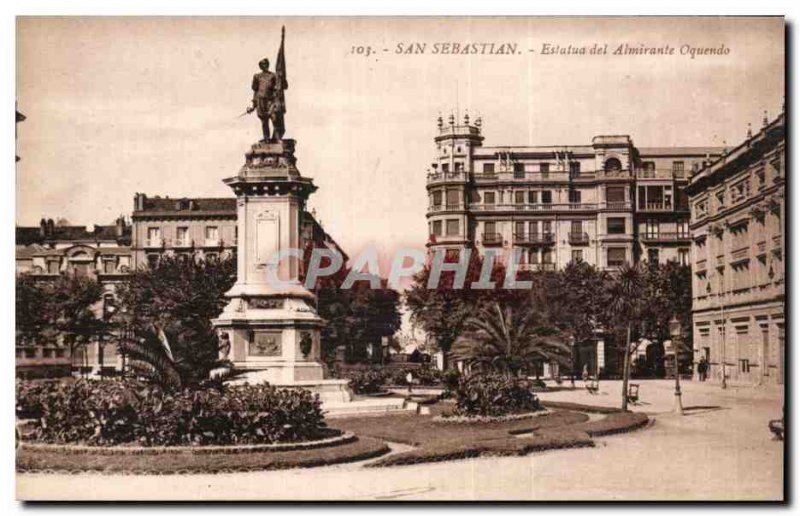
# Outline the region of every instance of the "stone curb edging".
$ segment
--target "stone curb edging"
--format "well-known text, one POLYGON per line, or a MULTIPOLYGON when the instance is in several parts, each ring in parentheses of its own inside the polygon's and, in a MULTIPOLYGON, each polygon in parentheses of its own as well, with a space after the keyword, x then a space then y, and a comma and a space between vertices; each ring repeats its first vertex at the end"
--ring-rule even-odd
POLYGON ((350 432, 346 432, 340 435, 323 439, 303 442, 244 445, 176 446, 155 446, 151 447, 137 446, 100 446, 56 444, 21 442, 19 448, 25 450, 63 453, 69 454, 124 455, 155 455, 172 453, 209 454, 232 454, 262 452, 278 452, 304 450, 349 444, 357 439, 356 435, 350 432))
POLYGON ((464 416, 449 416, 451 417, 437 416, 433 417, 432 420, 437 423, 457 424, 470 423, 498 423, 529 419, 550 414, 550 410, 545 409, 534 412, 529 412, 518 414, 514 414, 503 416, 478 416, 474 417, 464 416))
POLYGON ((17 473, 21 474, 86 475, 120 475, 127 476, 140 475, 163 476, 176 475, 221 474, 242 473, 262 471, 271 471, 291 469, 304 469, 363 461, 383 456, 390 451, 389 447, 384 443, 382 447, 378 447, 372 450, 368 450, 354 455, 341 457, 331 460, 321 460, 313 459, 306 462, 294 464, 288 463, 234 467, 191 469, 180 469, 165 471, 157 471, 145 469, 135 469, 107 471, 102 469, 56 468, 30 469, 17 467, 17 473))

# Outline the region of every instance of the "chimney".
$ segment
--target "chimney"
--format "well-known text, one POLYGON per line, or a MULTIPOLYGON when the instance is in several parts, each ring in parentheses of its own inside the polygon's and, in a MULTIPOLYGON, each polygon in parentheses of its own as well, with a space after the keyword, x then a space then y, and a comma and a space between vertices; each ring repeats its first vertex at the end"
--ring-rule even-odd
POLYGON ((53 219, 48 219, 46 223, 46 235, 49 236, 53 236, 54 232, 54 223, 53 219))
POLYGON ((116 220, 116 229, 115 227, 117 237, 122 237, 124 233, 125 227, 126 225, 124 217, 121 214, 116 220))
POLYGON ((40 236, 42 237, 46 237, 47 235, 47 223, 46 219, 42 218, 40 222, 40 236))
POLYGON ((146 198, 146 195, 142 193, 137 192, 134 197, 134 211, 143 211, 146 198))

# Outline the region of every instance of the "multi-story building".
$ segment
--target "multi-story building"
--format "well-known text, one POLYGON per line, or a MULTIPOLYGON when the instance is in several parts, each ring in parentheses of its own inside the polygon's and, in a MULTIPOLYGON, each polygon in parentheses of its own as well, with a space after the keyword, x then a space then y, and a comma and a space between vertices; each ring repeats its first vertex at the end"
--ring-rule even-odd
MULTIPOLYGON (((629 135, 602 135, 594 137, 589 145, 517 146, 484 146, 480 117, 471 124, 468 115, 460 125, 451 114, 447 124, 439 117, 435 159, 427 179, 429 242, 430 249, 474 246, 481 251, 491 248, 507 252, 517 248, 521 254, 520 269, 555 270, 574 260, 581 260, 603 269, 614 269, 625 262, 677 260, 688 266, 690 257, 689 208, 684 190, 688 183, 690 171, 706 160, 718 157, 723 149, 712 147, 636 147, 629 135)), ((606 353, 600 341, 597 347, 582 360, 591 372, 604 369, 606 353)))
POLYGON ((687 191, 691 206, 693 290, 693 339, 696 363, 703 357, 710 363, 710 379, 749 384, 783 384, 785 361, 785 208, 785 115, 781 115, 771 123, 764 119, 763 128, 754 136, 748 129, 748 137, 743 143, 705 166, 693 175, 687 191))
POLYGON ((164 254, 220 258, 229 257, 235 252, 237 236, 236 211, 236 198, 174 198, 157 196, 149 197, 141 192, 134 195, 132 246, 135 268, 143 267, 153 264, 164 254))
MULTIPOLYGON (((91 231, 84 226, 58 225, 51 219, 42 219, 39 226, 28 227, 20 226, 16 227, 16 274, 29 274, 38 280, 52 280, 62 274, 73 274, 92 278, 100 282, 104 289, 103 299, 92 309, 98 317, 102 317, 105 305, 113 300, 115 285, 124 279, 132 268, 131 244, 131 227, 124 217, 119 217, 113 225, 96 226, 91 231)), ((85 347, 78 348, 75 354, 70 352, 71 346, 61 338, 57 343, 19 345, 16 349, 18 374, 42 376, 69 374, 70 370, 85 372, 98 372, 101 367, 119 367, 115 344, 111 342, 94 342, 85 347)))

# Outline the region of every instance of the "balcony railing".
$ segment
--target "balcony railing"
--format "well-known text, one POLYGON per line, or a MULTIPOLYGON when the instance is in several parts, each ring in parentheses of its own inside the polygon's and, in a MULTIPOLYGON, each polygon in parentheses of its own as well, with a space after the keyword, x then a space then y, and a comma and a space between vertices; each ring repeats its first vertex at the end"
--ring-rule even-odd
POLYGON ((174 247, 181 248, 192 247, 193 245, 193 241, 187 238, 185 239, 176 239, 174 243, 174 247))
POLYGON ((697 261, 695 266, 696 272, 705 272, 707 269, 707 261, 706 259, 702 259, 697 261))
POLYGON ((631 209, 631 203, 628 201, 605 201, 605 209, 617 211, 625 211, 631 209))
POLYGON ((158 238, 156 239, 146 239, 145 242, 144 246, 148 248, 160 248, 164 246, 164 240, 162 239, 158 238))
POLYGON ((484 246, 494 246, 503 244, 503 239, 501 233, 483 233, 482 238, 482 242, 484 246))
POLYGON ((639 208, 640 211, 659 211, 657 212, 666 211, 672 211, 673 207, 672 203, 654 202, 650 203, 646 203, 644 206, 640 205, 639 208))
POLYGON ((589 235, 584 232, 570 232, 568 236, 568 240, 571 245, 589 245, 589 235))
POLYGON ((516 203, 506 203, 502 204, 471 204, 468 208, 472 211, 523 211, 530 212, 553 211, 592 211, 597 210, 598 205, 594 203, 540 203, 536 204, 516 203))
POLYGON ((722 254, 721 255, 717 255, 716 260, 716 266, 719 268, 723 268, 725 265, 725 256, 726 255, 722 254))
POLYGON ((554 235, 551 233, 514 233, 514 243, 519 244, 550 244, 554 243, 554 235))
POLYGON ((641 236, 642 240, 648 242, 672 242, 680 240, 689 240, 690 238, 689 234, 684 232, 660 232, 658 233, 646 233, 641 236))
POLYGON ((429 205, 429 212, 452 211, 458 211, 463 210, 465 206, 463 203, 453 204, 449 204, 429 205))
POLYGON ((676 178, 681 179, 686 178, 686 170, 681 171, 669 169, 636 169, 636 177, 640 179, 671 179, 676 178))
POLYGON ((766 254, 767 250, 767 245, 766 241, 761 241, 756 244, 757 246, 757 252, 759 256, 762 256, 766 254))
POLYGON ((453 171, 451 172, 437 172, 428 174, 428 183, 434 183, 452 181, 467 181, 469 174, 465 171, 453 171))

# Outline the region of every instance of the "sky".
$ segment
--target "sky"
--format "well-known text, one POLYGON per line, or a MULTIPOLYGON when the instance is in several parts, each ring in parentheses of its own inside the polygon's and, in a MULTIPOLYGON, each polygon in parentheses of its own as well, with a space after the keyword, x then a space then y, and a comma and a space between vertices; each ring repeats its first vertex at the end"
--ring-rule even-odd
POLYGON ((320 187, 308 202, 325 228, 351 256, 370 245, 387 257, 397 246, 423 247, 426 240, 426 172, 435 154, 436 117, 456 112, 482 116, 485 145, 587 145, 598 134, 629 134, 637 146, 675 146, 736 145, 745 137, 748 121, 758 130, 766 109, 771 119, 781 108, 784 95, 784 24, 781 18, 284 18, 19 18, 17 25, 17 104, 28 119, 18 127, 17 224, 36 225, 41 217, 65 218, 74 224, 108 224, 121 214, 131 214, 135 192, 174 197, 233 196, 221 180, 237 173, 251 144, 261 137, 256 114, 238 118, 251 101, 251 78, 263 56, 275 62, 282 24, 286 26, 287 95, 286 136, 297 140, 298 168, 320 187), (672 56, 542 55, 543 44, 567 46, 628 45, 675 48, 672 56), (509 55, 434 55, 435 43, 515 43, 519 52, 509 55), (681 53, 682 45, 728 49, 727 55, 688 56, 681 53), (395 55, 396 47, 425 42, 426 54, 395 55), (377 52, 367 57, 356 49, 369 46, 377 52))

